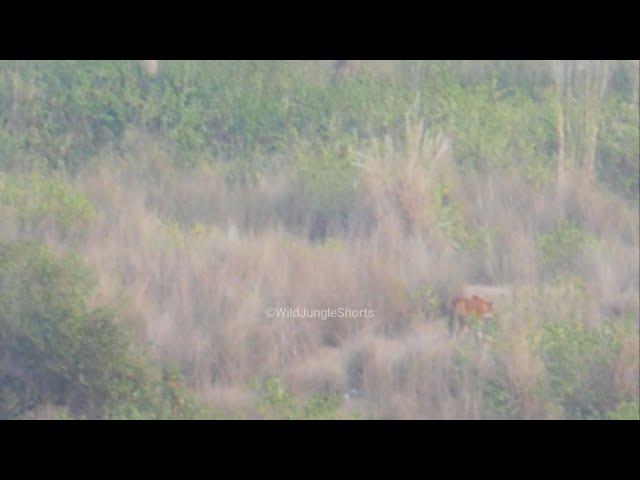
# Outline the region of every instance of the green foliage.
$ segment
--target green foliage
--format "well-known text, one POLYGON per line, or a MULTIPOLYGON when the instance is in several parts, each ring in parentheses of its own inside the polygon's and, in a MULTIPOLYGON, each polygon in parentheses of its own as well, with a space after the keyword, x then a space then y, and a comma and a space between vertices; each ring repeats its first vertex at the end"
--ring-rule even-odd
MULTIPOLYGON (((252 181, 257 175, 278 167, 273 155, 288 155, 292 148, 303 148, 298 169, 305 178, 313 172, 326 173, 330 191, 344 192, 357 176, 341 151, 345 144, 402 130, 405 113, 412 108, 418 93, 417 115, 426 119, 429 130, 448 132, 453 138, 455 160, 466 168, 518 168, 535 184, 548 183, 555 156, 556 144, 551 86, 544 67, 520 62, 495 62, 470 81, 469 73, 456 62, 408 62, 403 75, 377 75, 365 69, 337 84, 326 81, 327 73, 315 62, 231 61, 202 62, 188 61, 162 61, 160 75, 152 78, 143 74, 136 62, 80 61, 9 62, 0 62, 0 166, 6 169, 24 165, 44 165, 56 169, 75 170, 104 149, 120 151, 125 130, 147 131, 171 143, 172 160, 182 165, 202 161, 224 161, 231 181, 252 181), (541 79, 536 89, 529 84, 534 77, 541 79)), ((632 82, 619 82, 605 105, 598 152, 601 176, 628 194, 638 194, 638 110, 632 82)))
MULTIPOLYGON (((26 158, 43 160, 50 167, 74 170, 104 148, 119 149, 125 131, 131 127, 151 132, 173 143, 175 161, 184 164, 206 159, 235 157, 233 179, 242 179, 271 167, 268 154, 288 152, 293 143, 303 139, 310 145, 339 143, 348 136, 363 138, 399 131, 405 115, 419 93, 418 115, 427 119, 429 130, 445 130, 454 137, 455 158, 464 166, 475 168, 520 166, 539 180, 553 161, 556 143, 550 81, 541 66, 529 66, 522 62, 496 62, 470 82, 468 75, 456 62, 408 62, 404 75, 377 75, 365 69, 339 83, 328 82, 326 72, 315 62, 231 61, 202 62, 188 61, 162 61, 160 75, 152 78, 143 74, 136 62, 96 61, 66 61, 20 62, 0 61, 0 161, 5 169, 26 158), (534 77, 541 80, 535 89, 530 84, 534 77)), ((633 82, 618 82, 605 107, 599 154, 604 176, 630 193, 638 190, 638 108, 632 92, 633 82)))
POLYGON ((483 386, 483 406, 485 414, 489 418, 504 419, 513 418, 517 415, 517 410, 504 378, 497 378, 495 379, 489 379, 483 386))
POLYGON ((458 248, 470 251, 483 248, 487 243, 487 236, 490 232, 480 229, 475 231, 469 228, 466 223, 461 204, 453 200, 449 185, 445 182, 441 182, 436 184, 432 192, 432 203, 436 218, 435 226, 448 238, 452 240, 458 248))
POLYGON ((415 306, 413 314, 419 318, 435 318, 441 310, 443 306, 440 298, 436 293, 433 287, 430 285, 425 284, 420 286, 410 294, 409 299, 410 304, 415 306))
POLYGON ((338 412, 340 405, 340 399, 337 394, 327 395, 322 395, 312 394, 308 400, 302 405, 302 418, 311 420, 314 419, 337 419, 341 418, 338 412))
POLYGON ((634 102, 626 101, 619 95, 612 95, 604 107, 602 127, 599 137, 598 151, 599 167, 600 176, 608 183, 625 195, 637 201, 640 190, 640 110, 637 98, 634 102))
MULTIPOLYGON (((579 419, 637 418, 637 397, 620 393, 613 384, 614 372, 620 349, 619 325, 607 321, 598 327, 589 327, 580 319, 563 319, 558 321, 546 320, 539 323, 533 323, 528 327, 527 342, 533 349, 532 353, 541 361, 541 370, 537 373, 536 382, 528 393, 537 405, 537 414, 554 418, 579 419), (617 405, 616 410, 611 410, 612 405, 617 405)), ((483 344, 488 346, 488 352, 493 363, 487 377, 481 380, 483 414, 488 418, 508 419, 513 418, 522 418, 522 400, 518 395, 518 383, 512 383, 508 374, 504 346, 498 332, 495 343, 491 341, 491 334, 483 337, 483 344)), ((637 331, 626 326, 625 335, 637 335, 637 331)))
MULTIPOLYGON (((355 168, 352 164, 352 154, 346 145, 337 144, 331 147, 322 148, 314 152, 300 152, 295 158, 295 167, 301 190, 301 197, 310 208, 309 213, 317 225, 323 226, 333 219, 339 219, 345 216, 350 210, 355 200, 356 191, 355 168)), ((322 237, 327 232, 319 232, 322 237)))
POLYGON ((46 223, 65 231, 72 231, 80 233, 85 229, 89 221, 95 214, 93 206, 83 194, 74 191, 65 181, 45 177, 40 174, 32 174, 28 176, 4 175, 0 171, 0 207, 9 207, 15 210, 18 218, 23 226, 35 226, 46 223))
POLYGON ((341 402, 339 396, 335 394, 331 395, 319 395, 315 394, 304 400, 297 399, 283 387, 278 377, 269 377, 262 384, 260 390, 260 395, 259 410, 267 417, 274 417, 280 419, 303 419, 307 420, 322 419, 336 419, 340 418, 338 411, 341 402))
POLYGON ((562 221, 555 229, 548 233, 539 236, 538 241, 538 246, 542 254, 544 261, 556 271, 563 271, 572 267, 584 248, 591 240, 575 223, 568 221, 562 221))
POLYGON ((607 413, 607 406, 618 401, 615 391, 608 383, 611 379, 611 373, 619 346, 615 331, 610 323, 597 328, 590 328, 579 322, 564 323, 546 322, 542 327, 538 345, 547 372, 549 393, 554 402, 563 407, 565 418, 578 419, 589 419, 604 418, 607 413))
POLYGON ((607 413, 606 418, 612 420, 640 420, 640 401, 636 401, 634 402, 624 402, 620 404, 616 410, 607 413))
POLYGON ((56 168, 72 168, 78 165, 88 153, 94 152, 105 144, 119 138, 128 122, 132 121, 135 99, 140 97, 135 86, 137 79, 131 75, 131 66, 125 63, 69 61, 50 61, 46 62, 6 62, 0 65, 0 82, 7 108, 2 124, 10 134, 16 133, 24 135, 25 147, 37 156, 44 158, 49 166, 56 168))
POLYGON ((370 75, 361 75, 356 79, 328 87, 313 80, 319 73, 315 66, 299 67, 294 63, 262 61, 162 62, 161 74, 154 78, 147 78, 134 62, 57 61, 53 62, 4 62, 0 64, 0 95, 6 107, 0 115, 0 151, 15 152, 22 147, 42 158, 53 168, 74 169, 105 146, 118 147, 126 129, 132 126, 155 133, 172 142, 181 162, 192 163, 197 157, 235 157, 250 164, 249 169, 259 171, 267 166, 255 161, 262 154, 287 151, 291 138, 303 136, 325 142, 333 135, 347 131, 365 133, 386 124, 406 107, 393 86, 370 75), (339 129, 330 128, 337 120, 339 129))
POLYGON ((454 155, 457 161, 467 168, 503 168, 521 165, 548 165, 552 160, 554 135, 552 110, 547 102, 541 102, 534 98, 519 84, 507 84, 499 79, 499 72, 471 85, 465 82, 449 64, 434 64, 428 66, 420 85, 423 115, 432 122, 428 128, 447 131, 454 137, 454 155))
POLYGON ((444 183, 440 183, 433 189, 432 200, 437 219, 436 225, 447 237, 452 239, 459 245, 469 245, 472 241, 469 234, 464 224, 464 219, 460 205, 456 202, 450 201, 449 186, 444 183))
POLYGON ((147 362, 144 356, 135 353, 128 333, 116 320, 116 312, 110 308, 89 308, 87 301, 94 284, 92 273, 73 255, 55 256, 45 248, 35 244, 26 243, 12 245, 0 244, 0 350, 4 353, 0 362, 0 418, 15 418, 39 406, 51 404, 66 407, 75 418, 171 418, 193 416, 197 411, 194 403, 177 396, 181 388, 176 377, 167 382, 147 362))

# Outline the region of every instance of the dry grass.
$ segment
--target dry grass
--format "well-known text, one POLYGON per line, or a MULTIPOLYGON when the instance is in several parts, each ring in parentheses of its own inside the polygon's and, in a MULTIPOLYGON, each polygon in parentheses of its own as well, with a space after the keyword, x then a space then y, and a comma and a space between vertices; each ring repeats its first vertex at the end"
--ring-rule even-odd
MULTIPOLYGON (((118 301, 124 320, 134 326, 139 340, 149 345, 154 356, 177 364, 193 389, 225 415, 255 417, 253 381, 278 374, 293 394, 336 393, 344 397, 342 410, 377 418, 489 418, 486 385, 497 379, 504 383, 509 399, 510 417, 547 419, 561 414, 538 389, 546 377, 545 367, 530 334, 548 320, 564 322, 573 317, 592 327, 631 317, 635 333, 638 325, 638 211, 596 187, 575 187, 561 203, 513 174, 458 174, 451 160, 446 140, 427 137, 421 125, 413 126, 400 147, 392 143, 372 145, 361 152, 362 179, 361 200, 372 208, 374 221, 368 235, 349 232, 315 243, 297 234, 286 200, 296 193, 288 176, 266 178, 249 189, 227 187, 214 169, 203 167, 179 171, 171 167, 168 151, 133 132, 127 145, 129 158, 116 168, 86 171, 74 180, 98 210, 78 251, 97 271, 100 300, 118 301), (548 273, 536 245, 536 237, 567 217, 598 240, 586 249, 579 263, 587 294, 572 294, 543 280, 548 273), (446 304, 468 282, 502 286, 495 300, 497 333, 481 342, 470 336, 455 341, 446 334, 446 304), (465 230, 492 232, 470 250, 459 248, 440 226, 442 213, 434 203, 434 191, 443 181, 449 185, 449 200, 460 205, 465 230), (332 307, 373 308, 375 319, 267 319, 264 312, 266 306, 320 308, 332 307)), ((638 339, 619 327, 620 347, 611 371, 612 388, 624 396, 638 395, 638 339)), ((16 223, 7 215, 1 231, 5 239, 22 235, 16 223)), ((51 234, 45 241, 60 246, 62 241, 51 234)), ((304 216, 305 204, 298 205, 297 213, 304 216)))

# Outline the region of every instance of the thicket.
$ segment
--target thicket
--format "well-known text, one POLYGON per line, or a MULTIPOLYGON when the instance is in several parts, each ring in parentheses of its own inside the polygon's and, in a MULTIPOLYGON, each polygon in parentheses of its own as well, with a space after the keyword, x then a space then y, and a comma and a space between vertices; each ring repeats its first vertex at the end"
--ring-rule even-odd
POLYGON ((15 418, 48 407, 62 418, 190 418, 203 413, 183 386, 181 376, 168 368, 162 369, 152 365, 142 352, 134 347, 128 327, 118 321, 117 309, 107 306, 92 307, 89 302, 95 280, 91 272, 77 257, 70 254, 56 255, 43 246, 31 243, 0 244, 0 402, 0 418, 15 418))

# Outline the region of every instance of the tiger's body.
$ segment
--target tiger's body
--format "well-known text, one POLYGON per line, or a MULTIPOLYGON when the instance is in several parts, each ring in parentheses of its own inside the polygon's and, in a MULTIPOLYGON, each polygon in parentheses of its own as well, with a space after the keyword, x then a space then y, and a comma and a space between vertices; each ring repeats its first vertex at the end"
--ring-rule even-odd
POLYGON ((492 316, 493 308, 493 303, 483 299, 477 295, 475 295, 469 299, 464 297, 457 297, 453 299, 451 306, 451 315, 449 323, 449 331, 453 334, 463 333, 467 328, 470 319, 474 319, 488 318, 492 316))

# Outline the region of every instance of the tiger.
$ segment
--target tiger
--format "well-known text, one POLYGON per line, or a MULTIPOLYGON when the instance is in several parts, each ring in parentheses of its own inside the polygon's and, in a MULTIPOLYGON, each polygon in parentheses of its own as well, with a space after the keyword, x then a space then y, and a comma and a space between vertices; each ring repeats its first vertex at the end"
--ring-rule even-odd
POLYGON ((454 298, 451 303, 451 314, 449 322, 449 330, 451 334, 464 333, 468 326, 468 322, 470 318, 474 318, 478 319, 491 317, 494 310, 492 302, 483 299, 476 294, 470 299, 459 296, 454 298))

